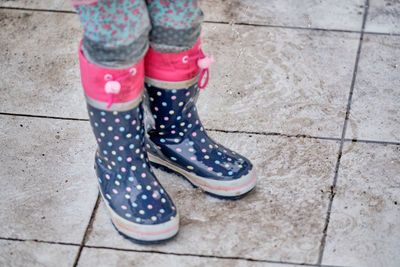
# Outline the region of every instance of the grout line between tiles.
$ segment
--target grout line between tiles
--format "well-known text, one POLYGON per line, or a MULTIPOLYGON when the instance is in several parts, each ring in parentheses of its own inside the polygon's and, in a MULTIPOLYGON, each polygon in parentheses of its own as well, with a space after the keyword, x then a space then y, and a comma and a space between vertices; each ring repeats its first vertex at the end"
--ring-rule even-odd
MULTIPOLYGON (((126 249, 110 247, 90 245, 84 245, 83 248, 100 249, 104 249, 118 251, 129 252, 146 253, 157 254, 178 256, 187 257, 213 258, 219 259, 251 261, 252 262, 260 262, 282 264, 290 265, 313 266, 319 266, 315 264, 288 262, 281 261, 283 262, 268 260, 259 260, 250 258, 238 257, 222 256, 206 255, 198 254, 182 253, 166 252, 160 251, 144 250, 126 249)), ((34 239, 25 239, 5 237, 0 237, 0 241, 1 240, 16 242, 32 242, 48 244, 54 245, 81 246, 80 244, 75 243, 61 242, 49 241, 34 239)), ((322 267, 342 267, 335 265, 322 265, 322 267)))
POLYGON ((89 121, 89 119, 74 118, 68 117, 49 116, 43 115, 34 115, 28 114, 14 113, 0 112, 0 115, 8 116, 25 117, 37 118, 52 119, 62 120, 79 121, 89 121))
POLYGON ((365 31, 364 34, 373 35, 379 35, 392 36, 396 36, 396 37, 400 36, 400 33, 389 33, 377 32, 365 31))
POLYGON ((16 10, 23 11, 31 11, 44 12, 59 13, 74 14, 78 14, 74 11, 70 10, 60 10, 52 9, 34 8, 28 8, 16 7, 12 7, 0 6, 0 9, 16 10))
MULTIPOLYGON (((206 128, 207 131, 227 133, 234 134, 245 134, 254 135, 273 136, 277 136, 291 138, 303 138, 320 140, 337 141, 341 141, 341 138, 317 136, 308 135, 304 134, 288 134, 276 132, 260 132, 254 131, 232 130, 226 130, 220 129, 206 128)), ((84 122, 90 121, 87 119, 67 117, 63 117, 40 115, 23 114, 15 113, 10 113, 0 112, 0 115, 7 116, 25 117, 36 118, 63 120, 76 121, 86 121, 84 122)), ((343 142, 367 143, 373 144, 388 145, 400 145, 400 142, 392 141, 367 140, 363 139, 359 139, 353 138, 354 139, 345 138, 343 142)))
POLYGON ((93 222, 99 206, 101 200, 100 196, 100 192, 98 192, 97 199, 91 214, 91 216, 87 226, 83 237, 77 254, 75 258, 73 266, 75 267, 78 265, 81 254, 82 251, 90 234, 92 227, 93 222))
MULTIPOLYGON (((320 31, 329 32, 353 33, 362 33, 359 31, 354 30, 334 29, 330 29, 311 27, 292 26, 278 25, 266 24, 256 23, 236 22, 232 24, 243 26, 252 26, 257 27, 276 28, 286 29, 301 30, 320 31)), ((60 10, 52 9, 34 8, 12 7, 0 6, 0 9, 8 10, 29 11, 46 12, 55 13, 74 14, 78 14, 74 11, 70 10, 60 10)), ((400 33, 395 33, 373 32, 363 32, 366 34, 377 35, 400 36, 400 33)), ((217 21, 205 20, 204 23, 209 24, 221 24, 228 25, 232 22, 221 21, 217 21)))
POLYGON ((219 132, 226 133, 233 133, 255 135, 274 136, 278 136, 292 138, 305 138, 312 139, 325 140, 334 141, 338 141, 342 140, 340 138, 328 137, 321 137, 308 135, 302 134, 292 134, 294 135, 275 132, 256 132, 252 131, 232 130, 226 130, 218 129, 206 128, 207 131, 219 132))
MULTIPOLYGON (((353 30, 335 29, 331 29, 312 27, 292 26, 265 24, 250 23, 240 22, 235 22, 213 21, 204 21, 204 23, 215 24, 231 24, 243 26, 265 27, 268 28, 279 28, 284 29, 303 30, 318 31, 329 32, 350 33, 360 34, 361 32, 362 31, 353 30)), ((367 31, 362 32, 365 34, 374 35, 395 36, 400 36, 400 33, 379 32, 367 31)))
POLYGON ((18 238, 4 237, 0 237, 0 240, 8 241, 21 242, 32 242, 49 244, 56 245, 60 245, 75 246, 79 246, 81 245, 76 243, 62 242, 50 241, 34 239, 24 239, 18 238))
POLYGON ((400 145, 400 142, 390 141, 380 141, 374 140, 356 139, 346 139, 343 141, 347 142, 360 143, 374 144, 385 145, 400 145))
POLYGON ((222 24, 227 25, 232 24, 242 26, 252 26, 257 27, 276 28, 287 29, 300 30, 321 31, 328 32, 332 32, 351 33, 360 33, 360 31, 352 30, 336 29, 332 29, 318 28, 312 27, 292 26, 279 25, 267 24, 250 23, 242 22, 235 22, 215 21, 203 21, 204 23, 215 24, 222 24))
MULTIPOLYGON (((168 252, 152 250, 142 250, 132 249, 118 248, 103 246, 87 245, 83 246, 86 248, 99 249, 104 249, 117 251, 130 252, 144 253, 157 254, 165 255, 182 256, 192 257, 209 258, 221 259, 232 260, 240 260, 254 262, 259 262, 279 264, 295 265, 310 266, 317 266, 319 265, 313 264, 302 263, 288 262, 280 261, 266 260, 262 260, 250 258, 242 257, 224 256, 208 255, 189 253, 184 253, 168 252)), ((324 265, 324 267, 328 267, 328 265, 324 265)), ((334 266, 337 267, 339 266, 334 266)))
POLYGON ((326 241, 330 219, 332 208, 333 202, 336 192, 336 187, 338 178, 338 174, 342 156, 345 139, 346 129, 347 131, 347 125, 350 113, 353 94, 359 63, 364 35, 364 31, 369 8, 369 0, 365 0, 365 7, 364 11, 360 37, 355 60, 353 72, 346 109, 346 113, 344 121, 343 126, 340 144, 336 163, 335 168, 333 180, 330 191, 329 201, 325 223, 321 240, 318 259, 317 264, 320 265, 322 264, 326 243, 326 241))

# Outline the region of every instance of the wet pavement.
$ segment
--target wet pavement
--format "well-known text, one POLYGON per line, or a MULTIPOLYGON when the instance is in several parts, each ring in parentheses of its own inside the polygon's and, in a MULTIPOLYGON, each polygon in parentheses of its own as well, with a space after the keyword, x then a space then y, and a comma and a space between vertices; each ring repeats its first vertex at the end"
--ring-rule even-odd
POLYGON ((180 234, 168 243, 156 245, 136 245, 124 239, 115 230, 98 195, 97 183, 92 166, 96 144, 91 132, 80 82, 77 49, 82 33, 78 18, 67 0, 0 0, 0 145, 1 187, 3 191, 0 200, 0 266, 7 266, 314 266, 400 266, 400 98, 400 2, 395 0, 301 0, 237 0, 229 1, 202 0, 201 4, 206 16, 202 35, 204 50, 216 58, 208 88, 201 93, 198 106, 204 124, 213 138, 251 159, 258 170, 259 183, 256 189, 243 199, 236 201, 217 200, 194 189, 177 175, 154 170, 174 201, 181 214, 180 234))

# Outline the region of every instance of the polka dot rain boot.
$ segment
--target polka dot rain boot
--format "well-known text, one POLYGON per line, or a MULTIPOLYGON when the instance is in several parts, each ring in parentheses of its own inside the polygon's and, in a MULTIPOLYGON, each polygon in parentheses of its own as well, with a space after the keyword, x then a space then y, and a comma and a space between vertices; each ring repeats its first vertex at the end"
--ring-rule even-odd
POLYGON ((88 62, 80 51, 81 78, 88 106, 90 122, 98 144, 98 148, 95 157, 95 169, 97 173, 100 192, 108 210, 113 224, 119 233, 137 243, 157 243, 172 238, 177 234, 179 226, 179 216, 172 201, 154 175, 144 148, 144 140, 143 109, 141 104, 144 82, 144 68, 143 59, 134 66, 124 69, 107 69, 99 67, 88 62))
POLYGON ((233 199, 242 197, 256 186, 256 173, 250 161, 244 157, 213 141, 207 134, 200 121, 195 104, 199 94, 199 90, 205 87, 208 81, 208 67, 213 61, 213 57, 206 57, 200 48, 200 41, 192 48, 183 52, 175 53, 160 53, 150 49, 145 58, 146 79, 145 83, 149 99, 149 106, 155 122, 153 127, 148 132, 147 148, 150 160, 153 164, 160 165, 180 174, 186 178, 195 186, 216 197, 233 199), (205 83, 201 84, 204 77, 205 83))

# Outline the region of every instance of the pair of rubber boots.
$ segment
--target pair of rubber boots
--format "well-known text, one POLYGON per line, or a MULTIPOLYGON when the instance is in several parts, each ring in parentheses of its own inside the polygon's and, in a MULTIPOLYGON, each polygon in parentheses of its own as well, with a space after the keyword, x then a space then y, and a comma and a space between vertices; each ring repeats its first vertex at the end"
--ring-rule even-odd
POLYGON ((195 104, 199 94, 199 90, 204 87, 208 81, 208 67, 213 61, 213 57, 206 57, 201 50, 200 41, 192 48, 180 53, 160 53, 150 49, 142 60, 134 66, 122 69, 107 69, 92 64, 85 59, 81 48, 79 52, 82 82, 88 106, 89 117, 98 145, 95 158, 95 166, 101 194, 105 202, 115 228, 123 235, 137 243, 157 243, 172 238, 177 234, 179 226, 179 214, 170 197, 156 178, 150 165, 163 166, 182 175, 193 185, 216 197, 233 199, 241 197, 253 189, 256 183, 256 174, 249 160, 213 141, 207 134, 200 121, 195 104), (146 132, 142 103, 144 98, 148 98, 148 105, 154 119, 154 126, 146 132), (148 96, 144 96, 144 86, 148 96))

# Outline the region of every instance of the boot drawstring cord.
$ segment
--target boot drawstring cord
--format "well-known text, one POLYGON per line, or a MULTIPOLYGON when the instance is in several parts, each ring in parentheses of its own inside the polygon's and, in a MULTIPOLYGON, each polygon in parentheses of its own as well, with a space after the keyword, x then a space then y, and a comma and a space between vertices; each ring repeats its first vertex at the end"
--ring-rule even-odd
POLYGON ((206 56, 202 50, 200 48, 199 53, 199 54, 194 56, 188 57, 189 56, 184 57, 183 61, 194 60, 198 59, 197 62, 198 67, 202 69, 201 73, 200 74, 198 82, 198 86, 200 89, 204 89, 207 85, 209 80, 209 68, 214 61, 214 60, 213 56, 206 56), (202 85, 202 81, 205 74, 206 75, 206 79, 202 85))
POLYGON ((120 93, 121 87, 120 81, 130 76, 134 76, 136 73, 136 68, 131 68, 128 73, 125 74, 115 78, 110 74, 106 74, 104 77, 105 82, 106 81, 104 89, 108 96, 107 109, 109 109, 113 103, 114 97, 114 95, 116 95, 120 93))

